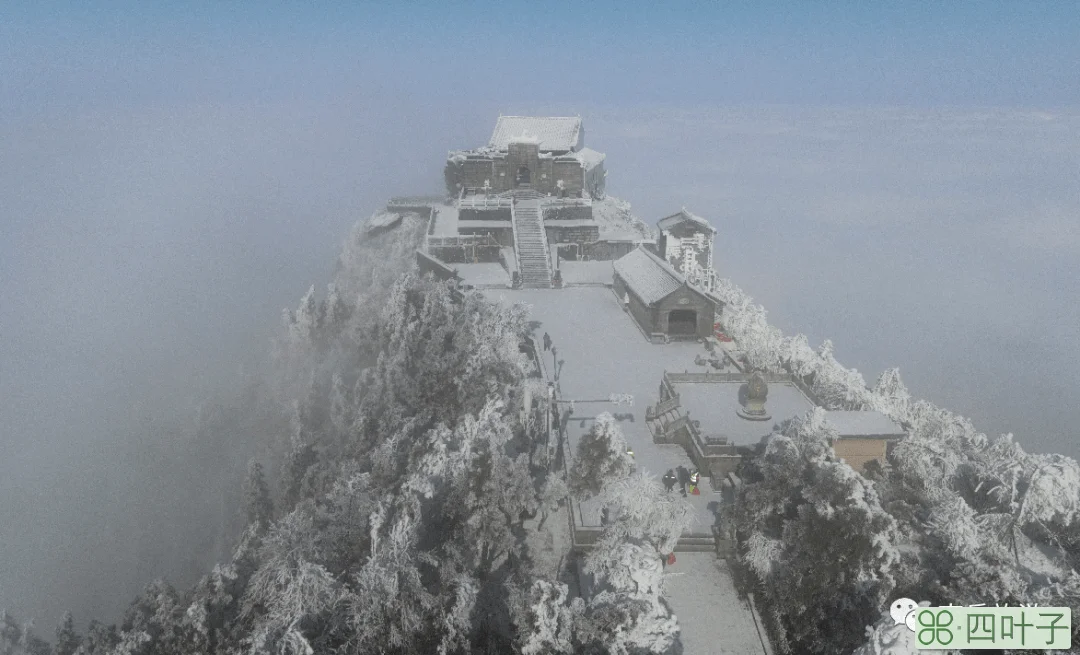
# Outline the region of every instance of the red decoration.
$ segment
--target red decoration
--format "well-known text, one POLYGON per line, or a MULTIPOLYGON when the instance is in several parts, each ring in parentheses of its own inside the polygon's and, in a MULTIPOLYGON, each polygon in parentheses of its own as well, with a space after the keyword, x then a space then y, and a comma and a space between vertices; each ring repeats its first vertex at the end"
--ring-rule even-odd
POLYGON ((676 557, 674 553, 670 553, 667 558, 667 565, 671 566, 672 564, 673 566, 676 562, 676 557))
POLYGON ((730 342, 734 340, 722 331, 720 323, 714 323, 714 334, 717 339, 722 342, 730 342))

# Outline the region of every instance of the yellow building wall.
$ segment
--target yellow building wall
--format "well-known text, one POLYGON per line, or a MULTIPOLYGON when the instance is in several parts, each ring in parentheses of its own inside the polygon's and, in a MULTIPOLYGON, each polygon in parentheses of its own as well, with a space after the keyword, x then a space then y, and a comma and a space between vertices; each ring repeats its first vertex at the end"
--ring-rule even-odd
POLYGON ((884 463, 888 441, 883 439, 838 439, 833 442, 833 448, 837 457, 843 460, 856 470, 862 473, 866 464, 870 461, 876 459, 884 463))

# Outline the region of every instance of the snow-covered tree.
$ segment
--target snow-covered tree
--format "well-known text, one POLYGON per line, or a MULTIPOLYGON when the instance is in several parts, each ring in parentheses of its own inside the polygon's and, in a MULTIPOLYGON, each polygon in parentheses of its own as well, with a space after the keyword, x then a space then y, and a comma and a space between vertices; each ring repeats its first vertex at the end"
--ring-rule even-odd
MULTIPOLYGON (((929 651, 919 649, 917 633, 911 630, 903 623, 897 624, 889 612, 884 612, 877 622, 866 628, 866 642, 854 651, 851 655, 921 655, 929 651)), ((956 655, 958 651, 943 649, 932 651, 936 655, 956 655)), ((923 601, 918 604, 923 607, 929 606, 928 602, 923 601)))
POLYGON ((596 579, 598 593, 588 600, 579 631, 579 639, 584 643, 605 643, 612 653, 667 653, 678 649, 678 624, 673 614, 661 598, 664 560, 673 550, 680 536, 691 524, 693 511, 686 501, 666 493, 658 481, 642 472, 613 481, 605 487, 600 502, 610 509, 612 519, 604 528, 596 544, 587 557, 584 571, 596 579))
POLYGON ((5 611, 0 611, 0 655, 49 655, 52 651, 47 642, 35 636, 33 632, 33 621, 21 625, 5 611))
POLYGON ((245 503, 245 510, 249 523, 253 523, 267 528, 273 517, 273 507, 262 466, 258 461, 253 459, 249 461, 248 469, 243 488, 245 503))
POLYGON ((828 441, 834 436, 822 410, 817 409, 785 425, 784 434, 769 438, 757 463, 760 478, 750 480, 743 490, 736 515, 736 528, 746 541, 740 557, 756 578, 756 587, 764 603, 779 618, 772 627, 777 645, 783 652, 832 653, 853 649, 863 637, 861 627, 872 621, 895 586, 900 557, 897 547, 901 540, 895 520, 885 511, 871 482, 835 458, 828 441))
POLYGON ((597 416, 592 427, 578 442, 577 453, 570 471, 569 485, 572 491, 582 499, 588 498, 600 493, 608 483, 622 479, 633 470, 633 458, 628 453, 628 445, 613 415, 607 411, 597 416))
POLYGON ((575 629, 578 616, 584 612, 584 602, 579 598, 569 601, 568 597, 569 591, 566 584, 539 579, 534 581, 528 596, 525 600, 526 609, 523 617, 519 624, 521 652, 524 655, 570 654, 575 652, 575 629))
POLYGON ((55 632, 55 636, 54 651, 55 655, 72 655, 78 647, 81 640, 75 629, 74 624, 73 617, 70 611, 66 611, 63 615, 60 622, 57 626, 55 632))

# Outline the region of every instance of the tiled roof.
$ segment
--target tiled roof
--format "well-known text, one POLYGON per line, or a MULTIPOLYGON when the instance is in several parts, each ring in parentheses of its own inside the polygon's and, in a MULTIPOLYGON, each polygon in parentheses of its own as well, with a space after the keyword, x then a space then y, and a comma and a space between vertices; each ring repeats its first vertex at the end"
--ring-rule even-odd
POLYGON ((882 413, 874 410, 862 411, 837 410, 835 411, 827 411, 826 418, 837 430, 840 437, 879 436, 899 437, 905 434, 903 428, 891 419, 882 413))
POLYGON ((640 247, 614 262, 614 269, 632 291, 641 298, 644 303, 650 305, 665 298, 683 285, 684 279, 666 262, 644 249, 640 247))
POLYGON ((540 117, 500 116, 488 145, 488 147, 505 150, 511 141, 522 136, 534 137, 539 140, 539 150, 544 151, 569 151, 579 148, 581 132, 581 119, 577 117, 540 117))
POLYGON ((664 218, 658 221, 658 225, 661 230, 668 230, 673 226, 683 222, 691 222, 705 228, 713 233, 717 231, 707 220, 690 212, 683 208, 680 212, 664 218))

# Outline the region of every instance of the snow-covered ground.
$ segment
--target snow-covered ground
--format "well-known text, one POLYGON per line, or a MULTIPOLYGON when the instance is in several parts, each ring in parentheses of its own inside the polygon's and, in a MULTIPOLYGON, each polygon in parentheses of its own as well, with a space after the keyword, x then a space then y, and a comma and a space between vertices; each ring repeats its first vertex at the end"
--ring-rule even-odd
POLYGON ((599 225, 600 239, 651 239, 655 237, 653 228, 633 214, 629 203, 612 196, 606 196, 603 200, 593 200, 593 218, 599 225))
POLYGON ((613 281, 613 261, 567 261, 559 262, 559 267, 562 272, 563 281, 565 285, 586 284, 604 284, 611 285, 613 281))
POLYGON ((751 421, 740 417, 737 412, 742 406, 739 400, 740 389, 744 383, 732 382, 673 383, 675 393, 679 394, 681 405, 691 420, 700 421, 702 432, 707 436, 720 436, 728 438, 731 443, 742 446, 756 445, 764 436, 772 433, 774 427, 789 419, 802 415, 813 408, 813 404, 797 387, 789 383, 774 383, 768 385, 768 396, 764 406, 772 418, 764 421, 751 421))
POLYGON ((766 652, 753 615, 747 602, 738 596, 726 561, 718 559, 711 553, 677 553, 676 565, 666 567, 663 594, 677 616, 681 630, 681 640, 686 654, 733 655, 762 655, 766 652))
MULTIPOLYGON (((535 336, 550 335, 562 366, 559 381, 560 398, 565 400, 605 402, 576 402, 567 430, 571 450, 575 449, 579 438, 589 430, 596 415, 608 410, 617 418, 629 445, 633 448, 638 466, 659 478, 667 470, 681 465, 691 468, 693 464, 680 445, 654 444, 645 420, 645 407, 658 401, 659 388, 664 371, 699 371, 694 361, 696 355, 705 353, 704 346, 695 342, 651 344, 621 307, 611 290, 603 287, 575 287, 555 290, 490 290, 487 296, 512 302, 523 302, 532 306, 531 318, 540 322, 535 336), (618 406, 605 401, 613 392, 631 394, 634 398, 634 406, 618 406)), ((711 493, 707 479, 703 479, 701 495, 688 497, 697 511, 693 532, 708 532, 715 519, 708 503, 720 500, 720 495, 711 493)), ((585 525, 599 527, 599 508, 588 502, 581 507, 580 521, 585 525)), ((553 367, 552 353, 545 351, 546 365, 553 367)))
POLYGON ((462 263, 449 265, 456 270, 464 283, 475 286, 498 285, 506 286, 510 284, 510 278, 505 269, 499 263, 462 263))
POLYGON ((458 210, 454 205, 440 204, 433 207, 437 212, 434 231, 431 236, 445 237, 458 236, 458 210))
MULTIPOLYGON (((590 427, 596 415, 607 410, 616 416, 640 468, 659 477, 668 469, 692 463, 680 446, 654 444, 644 419, 645 406, 656 402, 663 371, 697 370, 693 358, 705 350, 699 343, 650 344, 625 312, 610 289, 599 287, 578 287, 554 290, 490 290, 487 297, 508 302, 521 302, 531 306, 531 319, 541 322, 535 335, 550 334, 561 367, 558 384, 562 400, 592 401, 606 399, 613 393, 633 394, 634 406, 621 406, 606 402, 577 402, 566 430, 572 450, 590 427)), ((765 654, 749 605, 739 599, 725 562, 710 553, 679 552, 664 591, 680 621, 685 654, 765 654)), ((695 509, 696 523, 690 527, 693 532, 707 532, 715 519, 709 504, 720 502, 722 496, 712 493, 706 477, 702 480, 702 495, 687 498, 695 509)), ((599 526, 599 510, 593 503, 584 503, 581 521, 587 525, 599 526)), ((543 353, 549 371, 553 370, 554 358, 550 351, 543 353)), ((565 515, 548 519, 565 521, 565 515)))

